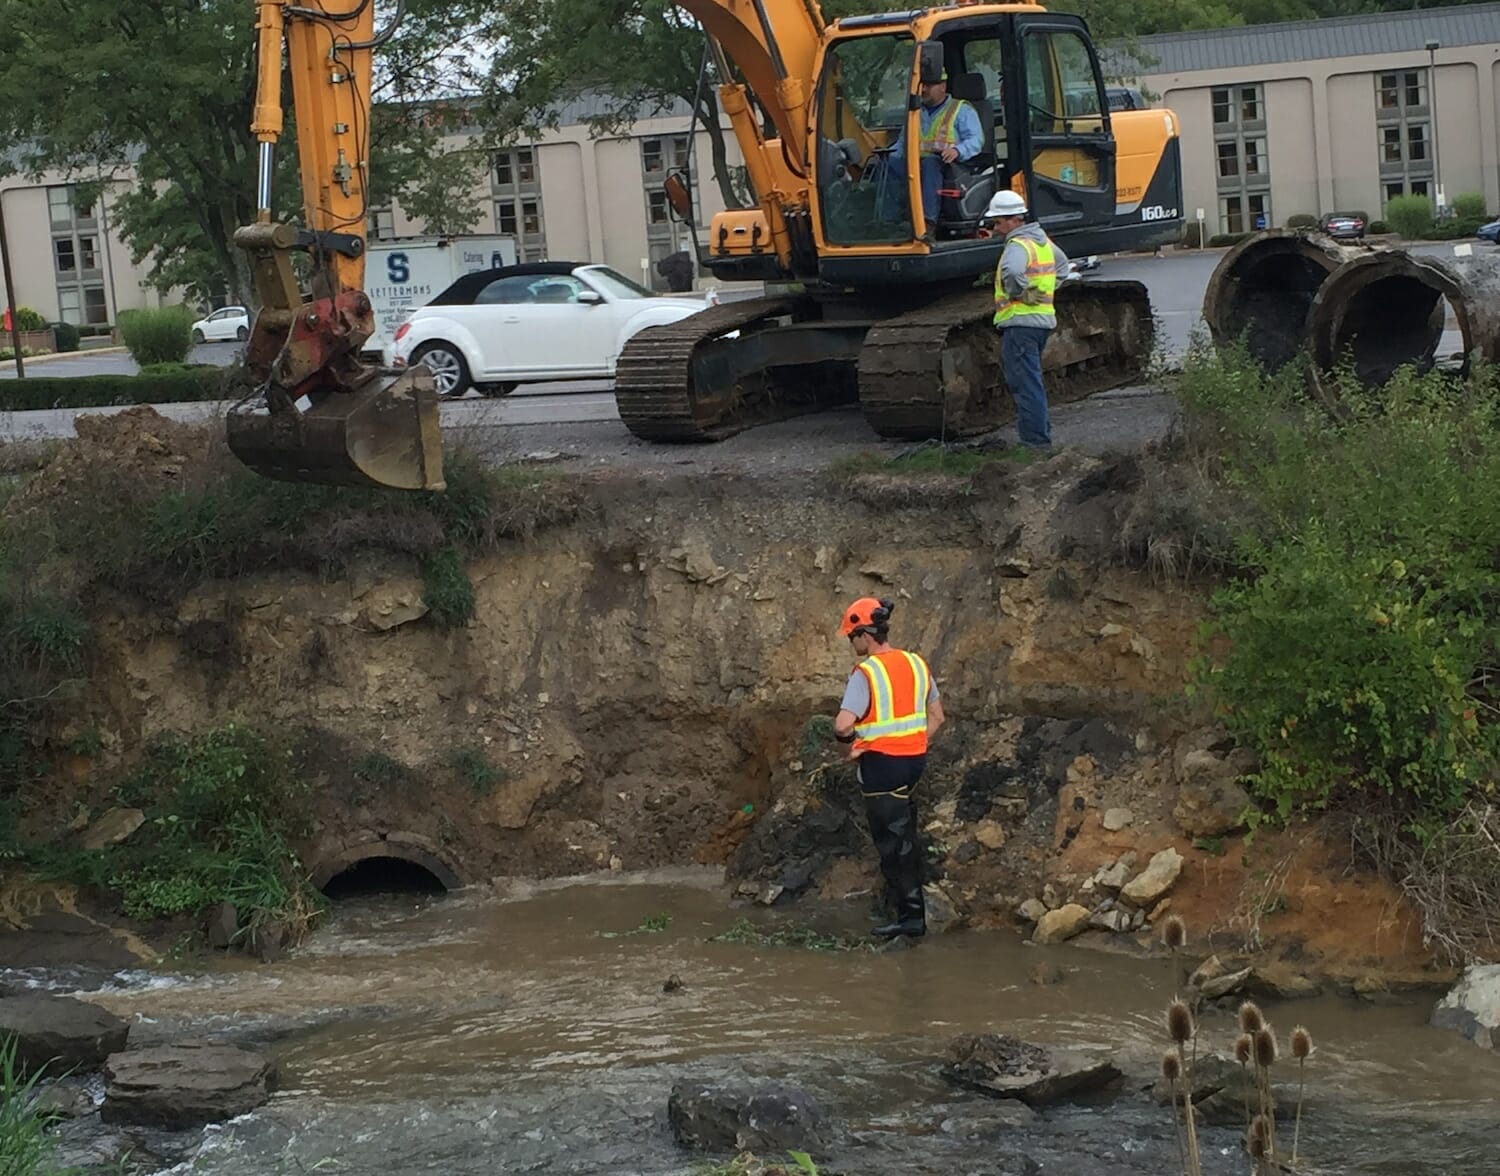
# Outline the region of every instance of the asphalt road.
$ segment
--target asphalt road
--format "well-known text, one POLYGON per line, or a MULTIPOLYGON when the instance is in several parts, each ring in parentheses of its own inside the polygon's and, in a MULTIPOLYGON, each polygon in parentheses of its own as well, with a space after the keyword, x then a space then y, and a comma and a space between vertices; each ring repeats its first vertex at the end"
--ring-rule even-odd
MULTIPOLYGON (((639 442, 620 424, 607 381, 523 385, 512 397, 490 401, 474 395, 442 405, 443 427, 498 457, 537 456, 605 462, 623 460, 664 467, 700 467, 729 471, 744 467, 821 464, 843 452, 900 448, 880 441, 856 410, 836 411, 761 428, 712 446, 662 446, 639 442)), ((1143 281, 1162 322, 1168 352, 1181 355, 1200 320, 1205 286, 1223 251, 1209 250, 1198 253, 1106 257, 1097 273, 1100 278, 1143 281)), ((1095 450, 1144 441, 1165 431, 1172 414, 1170 399, 1150 389, 1127 389, 1054 408, 1055 437, 1060 443, 1095 450)), ((71 437, 77 413, 120 411, 103 408, 0 414, 0 438, 71 437)), ((135 365, 126 353, 79 356, 33 365, 26 378, 135 372, 135 365)), ((162 414, 178 420, 209 420, 224 411, 220 404, 160 405, 162 414)), ((205 344, 193 349, 192 362, 233 363, 240 344, 205 344)), ((1446 256, 1451 244, 1414 246, 1414 252, 1446 256)), ((0 378, 14 378, 13 370, 0 369, 0 378)))

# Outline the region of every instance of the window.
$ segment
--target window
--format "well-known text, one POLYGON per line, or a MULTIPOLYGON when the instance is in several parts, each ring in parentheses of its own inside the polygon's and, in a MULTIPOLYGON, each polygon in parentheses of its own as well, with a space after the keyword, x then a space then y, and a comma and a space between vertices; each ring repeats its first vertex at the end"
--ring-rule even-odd
POLYGON ((541 219, 539 202, 535 200, 527 200, 522 203, 522 232, 527 235, 534 235, 541 233, 541 219))
POLYGON ((1215 148, 1218 166, 1217 189, 1220 196, 1220 233, 1242 233, 1256 231, 1258 225, 1270 227, 1269 192, 1271 183, 1264 89, 1260 84, 1241 84, 1212 90, 1215 148))
POLYGON ((524 185, 536 183, 536 171, 533 152, 529 147, 515 151, 517 182, 524 185))
POLYGON ((1427 69, 1380 73, 1375 76, 1377 109, 1381 112, 1394 114, 1405 108, 1427 108, 1427 69))
POLYGON ((1381 128, 1380 134, 1381 157, 1382 163, 1393 164, 1400 164, 1403 160, 1401 146, 1401 131, 1398 125, 1381 128))
POLYGON ((82 322, 82 292, 76 288, 63 288, 58 291, 60 313, 63 321, 79 326, 82 322))
POLYGON ((490 283, 478 292, 474 299, 474 305, 503 304, 518 304, 529 300, 530 288, 537 279, 535 275, 519 275, 500 279, 490 283))
POLYGON ((502 235, 516 235, 518 227, 517 213, 515 203, 506 202, 498 205, 498 212, 499 230, 502 235))
POLYGON ((68 237, 54 240, 54 248, 57 272, 71 272, 77 269, 74 238, 68 237))
POLYGON ((73 212, 70 186, 48 187, 47 194, 51 224, 55 227, 70 227, 73 222, 73 212))
POLYGON ((93 270, 98 268, 98 260, 96 252, 96 238, 89 236, 83 236, 78 239, 80 262, 80 268, 87 270, 93 270))
POLYGON ((524 262, 543 260, 546 255, 545 224, 542 205, 541 173, 541 152, 534 144, 497 152, 493 158, 492 185, 495 221, 499 232, 516 238, 518 259, 524 262))
POLYGON ((648 200, 648 219, 651 224, 667 224, 670 219, 668 202, 665 192, 661 190, 652 190, 647 192, 648 200))
POLYGON ((84 301, 85 321, 90 324, 102 324, 108 322, 108 310, 103 286, 97 287, 85 287, 84 292, 84 301))
POLYGON ((662 140, 658 138, 650 138, 642 140, 642 164, 645 171, 650 172, 661 172, 665 170, 662 146, 662 140))
POLYGON ((1407 159, 1412 162, 1427 160, 1426 124, 1407 124, 1407 159))
POLYGON ((1212 90, 1211 96, 1213 111, 1213 122, 1215 126, 1229 125, 1233 123, 1230 92, 1226 87, 1212 90))
POLYGON ((1420 180, 1411 182, 1411 195, 1429 196, 1429 185, 1427 181, 1423 180, 1420 180))
POLYGON ((511 153, 506 152, 497 155, 495 165, 495 182, 502 187, 507 187, 514 184, 514 169, 511 153))
POLYGON ((1231 140, 1217 143, 1219 177, 1224 178, 1239 176, 1239 146, 1238 142, 1231 140))
POLYGON ((1404 182, 1397 182, 1385 184, 1385 193, 1387 201, 1401 196, 1405 194, 1405 186, 1404 182))

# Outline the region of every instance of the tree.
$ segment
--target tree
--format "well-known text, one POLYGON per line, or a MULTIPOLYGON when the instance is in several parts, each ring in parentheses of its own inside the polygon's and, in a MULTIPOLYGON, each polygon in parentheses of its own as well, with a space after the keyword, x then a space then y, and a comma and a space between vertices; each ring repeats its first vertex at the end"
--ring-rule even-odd
MULTIPOLYGON (((134 170, 135 190, 110 202, 114 222, 138 259, 152 258, 151 280, 164 289, 182 285, 202 295, 225 292, 241 300, 250 294, 246 259, 232 241, 234 230, 254 220, 257 152, 250 130, 255 70, 254 7, 250 0, 161 0, 148 6, 109 0, 67 0, 39 9, 28 0, 0 0, 0 141, 9 141, 20 167, 34 175, 52 168, 86 181, 134 170)), ((473 179, 484 163, 470 150, 451 160, 437 147, 437 131, 410 117, 380 117, 372 131, 371 158, 380 165, 371 183, 375 202, 412 189, 415 207, 447 226, 474 223, 473 179)), ((379 57, 378 95, 395 101, 463 90, 478 83, 464 37, 482 5, 475 0, 408 0, 402 29, 379 57)), ((278 154, 276 213, 290 217, 300 205, 289 116, 288 136, 278 154)))

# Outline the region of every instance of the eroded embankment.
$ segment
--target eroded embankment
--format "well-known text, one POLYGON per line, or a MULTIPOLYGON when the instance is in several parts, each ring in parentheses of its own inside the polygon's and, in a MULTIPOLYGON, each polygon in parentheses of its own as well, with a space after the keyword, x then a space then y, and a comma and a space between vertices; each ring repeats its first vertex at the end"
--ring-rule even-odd
POLYGON ((150 604, 118 591, 98 599, 89 678, 53 742, 77 748, 57 764, 57 813, 108 807, 104 781, 158 732, 196 730, 236 717, 295 734, 312 787, 316 831, 299 849, 319 883, 365 856, 406 857, 449 883, 694 862, 727 862, 732 879, 772 902, 867 892, 876 875, 852 782, 808 720, 832 714, 850 660, 835 621, 848 599, 870 593, 896 598, 896 639, 926 653, 936 668, 950 717, 923 790, 934 876, 959 920, 978 926, 1024 926, 1014 912, 1025 898, 1098 905, 1094 872, 1133 852, 1137 871, 1155 851, 1172 845, 1184 860, 1169 900, 1201 936, 1293 954, 1309 970, 1420 975, 1428 961, 1415 919, 1390 888, 1347 867, 1347 853, 1312 828, 1239 840, 1239 761, 1182 701, 1202 609, 1202 586, 1156 580, 1138 570, 1130 536, 1142 491, 1141 463, 1064 453, 1028 467, 995 461, 966 476, 838 472, 796 478, 690 479, 558 474, 547 483, 570 504, 553 525, 468 562, 475 600, 468 624, 444 630, 431 622, 422 565, 410 556, 363 549, 336 577, 288 569, 208 582, 150 604))

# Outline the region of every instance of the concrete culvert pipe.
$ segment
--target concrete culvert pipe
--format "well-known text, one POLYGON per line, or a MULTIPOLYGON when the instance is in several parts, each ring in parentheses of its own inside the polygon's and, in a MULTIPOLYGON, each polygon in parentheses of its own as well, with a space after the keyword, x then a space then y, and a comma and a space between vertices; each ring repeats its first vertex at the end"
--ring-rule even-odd
POLYGON ((1315 298, 1308 318, 1314 391, 1331 407, 1337 400, 1336 373, 1346 363, 1364 387, 1379 388, 1403 365, 1425 371, 1436 365, 1446 326, 1453 326, 1462 339, 1452 350, 1460 354, 1459 372, 1466 376, 1473 359, 1500 363, 1500 260, 1494 257, 1438 258, 1391 251, 1351 260, 1328 277, 1315 298))
POLYGON ((1216 347, 1234 345, 1243 335, 1252 358, 1273 370, 1294 359, 1306 340, 1308 312, 1318 291, 1332 271, 1353 259, 1371 255, 1370 247, 1342 245, 1320 233, 1279 229, 1260 232, 1236 245, 1225 254, 1211 276, 1205 292, 1203 314, 1216 347))

